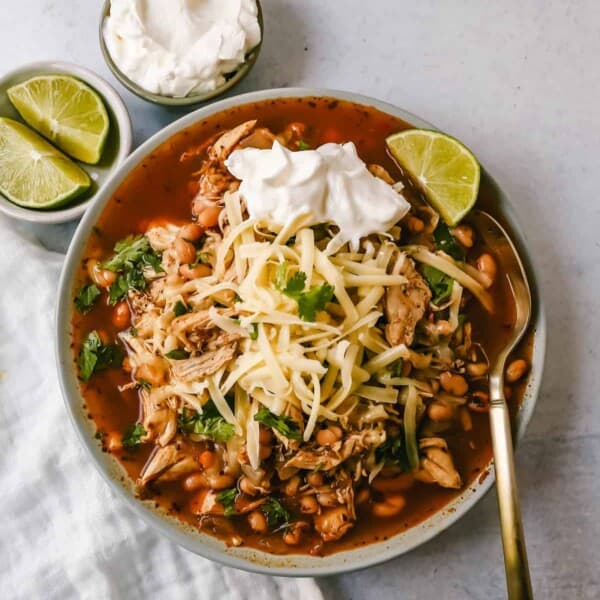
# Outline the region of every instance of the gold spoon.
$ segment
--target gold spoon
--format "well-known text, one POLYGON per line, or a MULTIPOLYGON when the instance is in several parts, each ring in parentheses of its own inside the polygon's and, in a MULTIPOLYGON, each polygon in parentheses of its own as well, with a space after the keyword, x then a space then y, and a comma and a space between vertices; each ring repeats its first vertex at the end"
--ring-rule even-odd
POLYGON ((529 323, 532 309, 531 294, 524 267, 516 249, 509 236, 499 223, 486 212, 476 210, 471 213, 469 220, 483 239, 486 245, 493 249, 498 260, 507 276, 515 300, 516 316, 510 339, 491 366, 489 375, 490 393, 490 423, 494 457, 497 493, 500 517, 508 595, 510 600, 533 599, 514 465, 513 447, 509 411, 504 394, 504 373, 507 359, 523 336, 529 323))

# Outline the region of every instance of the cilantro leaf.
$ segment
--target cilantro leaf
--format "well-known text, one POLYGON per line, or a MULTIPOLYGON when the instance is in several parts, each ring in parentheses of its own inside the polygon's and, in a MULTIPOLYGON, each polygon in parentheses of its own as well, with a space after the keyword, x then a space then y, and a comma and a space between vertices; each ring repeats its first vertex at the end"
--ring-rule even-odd
POLYGON ((141 438, 147 434, 146 430, 144 428, 140 423, 136 423, 131 425, 126 431, 122 439, 122 443, 125 447, 130 448, 135 448, 141 444, 141 438))
POLYGON ((316 317, 316 313, 324 309, 327 303, 333 298, 334 288, 328 284, 323 284, 322 286, 314 287, 307 292, 302 293, 297 300, 299 308, 299 314, 302 320, 314 322, 316 317))
POLYGON ((295 274, 288 280, 287 277, 287 263, 283 262, 277 268, 275 285, 277 289, 298 303, 299 315, 302 320, 309 321, 314 321, 316 317, 316 313, 324 309, 327 303, 333 298, 334 290, 333 286, 326 284, 312 287, 309 291, 304 291, 306 283, 306 273, 300 271, 295 274))
POLYGON ((305 141, 301 139, 297 141, 297 147, 299 151, 304 151, 310 149, 310 145, 305 141))
POLYGON ((452 292, 453 284, 454 280, 443 272, 429 265, 423 265, 423 275, 427 282, 433 293, 432 302, 438 306, 449 300, 452 292))
POLYGON ((259 335, 258 328, 258 323, 252 323, 252 329, 249 333, 249 336, 251 340, 257 340, 259 335))
POLYGON ((191 353, 184 349, 176 348, 165 354, 164 356, 169 359, 174 360, 183 360, 189 358, 191 353))
POLYGON ((173 312, 177 318, 178 317, 188 313, 191 309, 183 302, 179 299, 175 304, 173 308, 173 312))
POLYGON ((219 442, 226 442, 235 434, 235 426, 228 422, 216 411, 211 411, 211 406, 205 406, 204 412, 200 413, 188 414, 188 411, 184 408, 183 413, 179 420, 179 425, 185 433, 205 436, 219 442))
POLYGON ((145 269, 150 268, 156 273, 162 272, 161 259, 151 246, 147 238, 143 236, 130 236, 116 243, 114 249, 115 253, 112 258, 107 261, 101 266, 106 269, 118 273, 118 277, 109 289, 109 302, 114 305, 123 298, 129 289, 135 289, 141 291, 146 289, 147 283, 144 273, 145 269))
POLYGON ((402 444, 403 432, 399 437, 395 438, 388 437, 382 445, 376 448, 375 455, 377 463, 382 463, 389 465, 398 465, 405 471, 409 471, 409 464, 404 445, 402 444))
POLYGON ((86 383, 95 372, 109 368, 119 366, 123 360, 123 354, 118 345, 104 345, 99 335, 96 331, 91 331, 84 341, 79 354, 78 361, 78 365, 81 379, 86 383))
POLYGON ((267 518, 268 523, 271 527, 286 526, 289 522, 291 518, 290 512, 283 506, 279 500, 271 496, 261 505, 260 508, 267 518))
POLYGON ((223 505, 224 509, 224 515, 227 517, 231 517, 236 513, 235 506, 235 502, 239 491, 235 488, 231 488, 222 491, 218 494, 217 499, 218 502, 223 505))
POLYGON ((440 220, 433 233, 437 249, 443 251, 456 260, 461 261, 465 261, 465 253, 463 248, 457 241, 451 233, 447 225, 440 219, 440 220))
POLYGON ((296 440, 300 440, 301 437, 298 424, 294 420, 289 417, 276 415, 267 408, 263 407, 254 415, 254 420, 274 429, 288 439, 296 440))
POLYGON ((74 300, 76 308, 81 314, 85 314, 89 312, 101 294, 100 290, 94 283, 81 287, 74 300))

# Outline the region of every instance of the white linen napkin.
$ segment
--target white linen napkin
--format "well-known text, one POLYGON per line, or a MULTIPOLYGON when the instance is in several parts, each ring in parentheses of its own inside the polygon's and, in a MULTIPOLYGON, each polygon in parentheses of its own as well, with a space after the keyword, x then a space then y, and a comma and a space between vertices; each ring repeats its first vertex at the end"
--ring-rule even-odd
POLYGON ((44 248, 46 234, 55 236, 56 245, 64 247, 73 227, 35 229, 0 216, 0 438, 2 445, 0 452, 0 599, 122 599, 144 598, 210 600, 324 600, 315 580, 276 578, 251 574, 225 567, 192 554, 159 535, 128 509, 101 478, 79 442, 70 422, 59 390, 54 357, 54 314, 57 301, 57 286, 63 255, 44 248))

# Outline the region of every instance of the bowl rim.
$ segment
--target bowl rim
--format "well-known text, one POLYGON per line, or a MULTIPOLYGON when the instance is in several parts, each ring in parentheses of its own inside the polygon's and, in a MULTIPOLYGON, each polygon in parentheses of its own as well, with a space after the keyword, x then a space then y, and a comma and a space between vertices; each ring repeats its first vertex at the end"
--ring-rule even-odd
MULTIPOLYGON (((360 94, 329 89, 297 87, 263 90, 225 99, 192 112, 167 126, 145 142, 112 174, 75 232, 60 277, 56 319, 55 349, 60 386, 68 414, 79 437, 103 477, 122 500, 141 518, 174 542, 195 553, 228 566, 262 574, 293 577, 334 575, 362 569, 391 560, 427 542, 461 518, 489 491, 494 481, 492 461, 483 472, 488 475, 479 478, 454 500, 421 523, 384 541, 318 558, 301 555, 274 556, 260 551, 226 547, 206 534, 191 533, 162 513, 157 513, 138 499, 118 481, 106 455, 102 453, 90 432, 90 424, 81 408, 83 402, 73 367, 73 358, 70 346, 73 280, 79 265, 81 255, 93 226, 115 191, 129 173, 151 152, 178 132, 211 115, 242 104, 280 98, 323 97, 347 101, 369 106, 402 119, 418 127, 434 128, 431 124, 412 114, 391 104, 360 94)), ((512 208, 502 191, 482 166, 482 172, 497 191, 502 215, 509 222, 514 240, 525 263, 534 300, 534 310, 531 323, 535 333, 532 366, 523 402, 517 414, 515 430, 517 441, 522 438, 533 413, 541 383, 546 345, 546 326, 545 313, 530 254, 512 208)))
MULTIPOLYGON (((129 154, 131 150, 133 138, 132 123, 127 107, 115 89, 103 78, 87 68, 72 63, 59 61, 36 61, 21 66, 5 74, 0 77, 0 87, 4 86, 9 80, 35 72, 47 72, 47 74, 60 74, 71 75, 90 85, 101 97, 114 116, 115 124, 119 145, 118 151, 106 176, 108 180, 129 154)), ((0 211, 13 218, 35 223, 52 224, 67 222, 80 217, 101 191, 102 184, 94 194, 84 201, 73 206, 55 210, 46 211, 23 207, 11 202, 0 194, 0 211)), ((83 165, 84 170, 94 169, 95 165, 83 165)))
POLYGON ((146 90, 128 77, 116 64, 109 50, 104 37, 104 23, 110 12, 111 0, 104 0, 99 23, 99 42, 102 55, 106 64, 113 75, 126 89, 138 97, 144 100, 160 106, 173 107, 182 107, 200 104, 223 94, 235 86, 248 75, 258 60, 264 37, 264 18, 260 0, 256 0, 258 12, 257 16, 261 35, 260 42, 246 53, 244 62, 235 69, 232 76, 220 87, 203 93, 180 97, 160 95, 146 90))

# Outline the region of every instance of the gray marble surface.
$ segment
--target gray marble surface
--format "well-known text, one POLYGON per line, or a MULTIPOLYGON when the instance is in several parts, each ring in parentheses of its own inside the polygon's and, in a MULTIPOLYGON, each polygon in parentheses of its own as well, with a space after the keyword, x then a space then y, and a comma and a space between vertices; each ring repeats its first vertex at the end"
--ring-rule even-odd
MULTIPOLYGON (((545 378, 536 413, 518 455, 518 470, 533 579, 538 598, 600 598, 600 403, 597 398, 600 379, 598 343, 600 336, 600 212, 598 168, 600 156, 600 4, 595 0, 504 0, 498 3, 476 0, 263 0, 267 28, 263 53, 253 73, 234 92, 293 85, 314 85, 355 91, 390 101, 427 119, 467 143, 512 199, 536 260, 548 315, 549 339, 545 378)), ((439 537, 409 555, 370 570, 324 580, 323 588, 331 598, 360 599, 434 598, 451 600, 503 598, 505 591, 495 494, 490 493, 469 515, 439 537)), ((136 144, 185 112, 153 107, 127 93, 110 76, 102 60, 97 41, 100 0, 20 0, 0 10, 0 73, 32 60, 57 59, 75 61, 108 77, 123 95, 133 116, 136 144)), ((73 225, 40 228, 15 223, 15 227, 26 228, 48 246, 59 250, 67 246, 73 225)))

